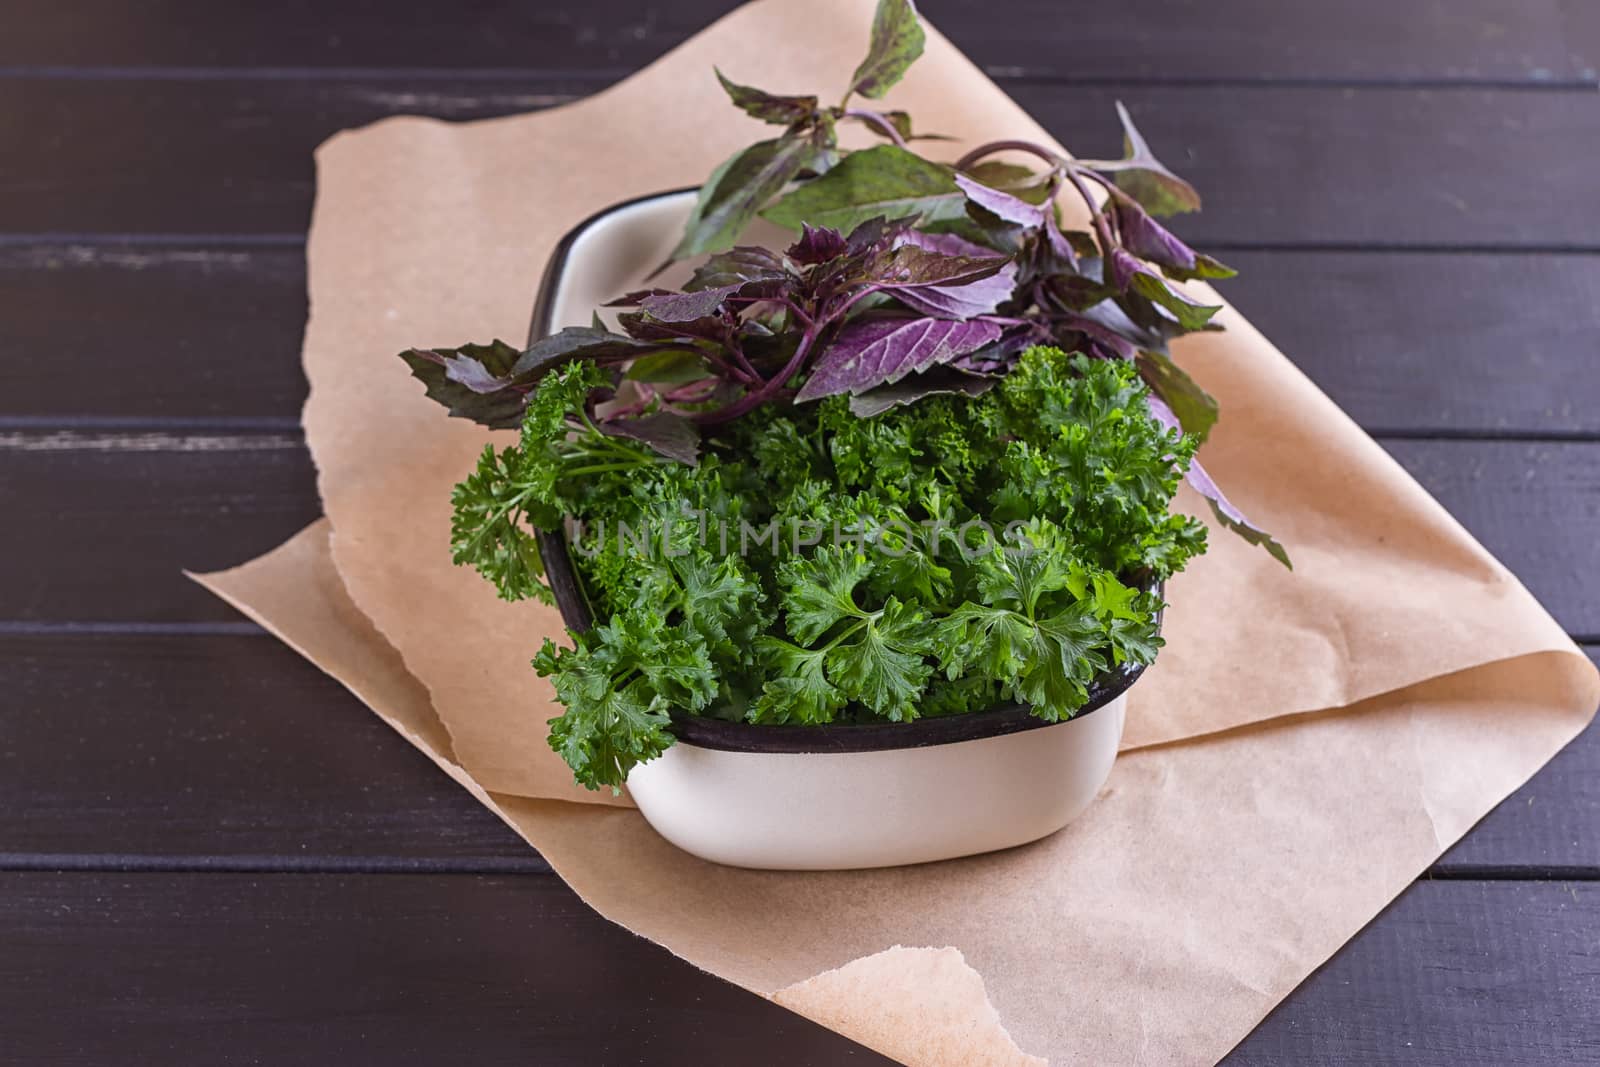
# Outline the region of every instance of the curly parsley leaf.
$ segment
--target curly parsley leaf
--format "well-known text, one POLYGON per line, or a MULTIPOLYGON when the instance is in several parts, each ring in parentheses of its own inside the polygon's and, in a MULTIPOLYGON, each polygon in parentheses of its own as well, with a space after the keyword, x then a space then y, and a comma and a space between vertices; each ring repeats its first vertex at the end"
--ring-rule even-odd
POLYGON ((829 546, 820 550, 812 557, 796 557, 787 561, 780 567, 778 579, 783 591, 782 599, 787 630, 797 640, 808 645, 845 618, 862 618, 865 614, 852 597, 854 589, 870 572, 872 565, 867 558, 842 548, 829 546))
POLYGON ((932 667, 922 658, 931 648, 924 614, 891 597, 880 611, 864 619, 827 651, 827 673, 843 693, 889 721, 907 721, 918 716, 915 700, 931 675, 932 667))
POLYGON ((764 637, 758 639, 756 648, 775 675, 765 683, 762 693, 751 706, 749 720, 761 724, 791 724, 815 725, 831 722, 847 703, 848 697, 828 679, 825 668, 828 650, 804 648, 778 638, 764 637))

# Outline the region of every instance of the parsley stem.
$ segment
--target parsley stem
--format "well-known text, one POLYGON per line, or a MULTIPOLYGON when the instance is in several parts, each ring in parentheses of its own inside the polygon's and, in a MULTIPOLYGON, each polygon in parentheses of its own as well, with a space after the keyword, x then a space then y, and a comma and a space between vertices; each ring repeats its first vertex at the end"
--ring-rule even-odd
MULTIPOLYGON (((821 648, 816 651, 820 653, 826 653, 848 638, 854 635, 867 626, 871 618, 862 618, 837 635, 821 648)), ((875 619, 876 613, 871 617, 875 619)))
POLYGON ((642 465, 642 461, 635 459, 627 462, 620 462, 604 463, 570 469, 562 471, 563 477, 570 477, 619 470, 631 469, 642 465))
POLYGON ((592 443, 599 445, 605 451, 598 453, 591 448, 586 448, 583 443, 577 443, 575 454, 589 456, 607 453, 628 458, 638 463, 649 462, 652 458, 649 454, 625 445, 616 438, 603 432, 592 420, 586 410, 578 413, 584 425, 590 431, 592 443))

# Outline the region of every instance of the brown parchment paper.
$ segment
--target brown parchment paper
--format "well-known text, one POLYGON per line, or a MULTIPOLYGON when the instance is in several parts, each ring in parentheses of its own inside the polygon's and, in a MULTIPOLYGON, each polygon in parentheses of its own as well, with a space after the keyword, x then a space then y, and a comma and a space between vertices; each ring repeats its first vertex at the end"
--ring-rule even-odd
MULTIPOLYGON (((1184 339, 1178 358, 1221 400, 1224 416, 1205 449, 1208 467, 1294 554, 1294 575, 1225 533, 1169 590, 1168 648, 1133 693, 1125 749, 1104 795, 1079 822, 1043 843, 997 855, 892 871, 803 874, 737 871, 699 862, 661 841, 623 800, 577 790, 543 739, 553 699, 526 664, 542 636, 561 630, 553 610, 499 602, 486 582, 448 563, 449 488, 470 466, 487 435, 429 403, 392 353, 407 347, 522 336, 545 257, 572 222, 623 197, 693 182, 757 132, 728 107, 709 70, 784 92, 842 85, 865 42, 871 0, 764 1, 739 10, 638 75, 596 97, 556 111, 464 125, 399 118, 335 137, 318 151, 319 192, 308 251, 312 310, 304 357, 312 388, 305 422, 328 518, 265 558, 203 581, 328 670, 520 832, 596 909, 697 964, 910 1063, 1211 1062, 1469 827, 1581 729, 1600 697, 1595 671, 1518 582, 1238 314, 1222 313, 1229 332, 1184 339)), ((973 140, 1049 136, 933 31, 924 57, 888 102, 958 140, 944 147, 952 158, 973 140)))

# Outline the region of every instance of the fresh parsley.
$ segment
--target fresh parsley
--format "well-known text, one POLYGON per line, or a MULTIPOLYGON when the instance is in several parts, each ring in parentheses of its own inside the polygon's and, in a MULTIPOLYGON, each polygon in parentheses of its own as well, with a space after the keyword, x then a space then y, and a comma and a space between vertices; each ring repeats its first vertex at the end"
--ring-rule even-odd
POLYGON ((557 511, 583 520, 571 537, 573 559, 602 622, 563 648, 549 641, 534 661, 567 709, 552 725, 551 742, 586 786, 620 786, 630 767, 670 745, 672 711, 764 724, 901 721, 1022 701, 1048 722, 1066 718, 1084 703, 1094 677, 1115 666, 1150 663, 1161 644, 1154 621, 1161 604, 1147 584, 1172 573, 1205 547, 1205 527, 1167 509, 1197 445, 1150 414, 1147 389, 1133 366, 1035 346, 989 392, 977 398, 933 396, 865 419, 852 414, 844 396, 800 406, 768 405, 705 436, 697 466, 661 461, 642 452, 609 459, 613 443, 584 417, 584 364, 555 371, 539 394, 564 397, 568 412, 530 406, 520 445, 493 453, 457 496, 458 555, 514 596, 537 595, 538 584, 506 583, 507 560, 537 560, 534 534, 499 515, 508 493, 527 493, 524 512, 557 511))

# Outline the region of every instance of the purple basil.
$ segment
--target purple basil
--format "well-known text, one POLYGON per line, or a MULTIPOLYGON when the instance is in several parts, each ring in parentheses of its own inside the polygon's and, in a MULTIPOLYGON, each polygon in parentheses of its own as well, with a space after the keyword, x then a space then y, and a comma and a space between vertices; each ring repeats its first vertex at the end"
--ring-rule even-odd
POLYGON ((741 287, 738 283, 693 292, 646 296, 640 303, 641 308, 658 321, 670 323, 683 323, 705 318, 714 314, 726 299, 741 287))
POLYGON ((1114 202, 1113 211, 1124 248, 1134 255, 1163 266, 1182 271, 1193 271, 1196 266, 1196 256, 1193 250, 1134 203, 1119 199, 1114 202))
MULTIPOLYGON (((1207 500, 1217 520, 1249 543, 1262 547, 1283 565, 1293 569, 1285 548, 1269 534, 1252 523, 1236 506, 1231 503, 1197 459, 1192 459, 1186 475, 1187 483, 1207 500)), ((1183 432, 1176 414, 1160 397, 1151 392, 1147 397, 1147 405, 1152 416, 1169 429, 1179 433, 1183 432)))
POLYGON ((969 353, 1000 339, 1003 325, 982 317, 965 321, 883 316, 857 319, 846 325, 818 359, 811 376, 795 399, 805 401, 842 393, 858 394, 969 353))
POLYGON ((802 234, 800 239, 788 248, 786 254, 795 263, 804 266, 811 266, 832 260, 846 254, 848 247, 844 236, 836 230, 828 227, 813 227, 802 223, 802 234))
POLYGON ((647 445, 659 454, 692 466, 697 464, 700 435, 695 423, 684 417, 670 412, 657 412, 633 418, 612 420, 600 423, 599 427, 605 434, 635 440, 647 445))
POLYGON ((1006 222, 1030 228, 1041 225, 1044 213, 1044 209, 1012 195, 982 184, 964 174, 957 172, 954 177, 956 184, 967 196, 970 201, 1006 222))
MULTIPOLYGON (((544 374, 574 359, 599 363, 614 381, 640 358, 640 392, 605 423, 605 432, 648 442, 660 452, 693 463, 700 430, 711 431, 760 407, 848 393, 853 411, 865 416, 936 393, 972 396, 1011 370, 1023 349, 1046 343, 1095 358, 1134 361, 1152 391, 1152 406, 1202 439, 1216 419, 1217 402, 1171 360, 1168 342, 1189 332, 1221 328, 1210 321, 1219 308, 1193 300, 1176 283, 1232 276, 1231 268, 1197 252, 1151 216, 1199 208, 1198 193, 1157 159, 1119 102, 1125 149, 1120 160, 1069 159, 1050 147, 1011 139, 977 147, 950 165, 913 152, 911 117, 870 107, 922 50, 923 38, 912 0, 879 0, 869 51, 837 106, 816 95, 780 95, 717 77, 735 106, 783 131, 734 153, 702 185, 673 258, 708 255, 681 291, 647 287, 621 298, 618 334, 601 323, 562 330, 520 352, 503 344, 401 353, 429 394, 456 414, 495 427, 513 427, 544 374), (784 251, 734 244, 757 216, 798 231, 784 251), (1060 229, 1055 196, 1070 187, 1088 208, 1091 232, 1060 229), (855 121, 889 143, 852 151, 840 146, 837 129, 855 121), (1033 156, 1030 166, 989 158, 1002 153, 1033 156)), ((1282 547, 1247 521, 1196 463, 1188 476, 1226 525, 1285 561, 1282 547)))

